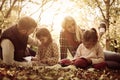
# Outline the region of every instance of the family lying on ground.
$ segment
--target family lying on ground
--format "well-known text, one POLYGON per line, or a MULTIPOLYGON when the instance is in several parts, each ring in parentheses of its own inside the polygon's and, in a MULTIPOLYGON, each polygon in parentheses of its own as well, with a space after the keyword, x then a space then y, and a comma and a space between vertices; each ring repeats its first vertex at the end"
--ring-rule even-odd
POLYGON ((53 41, 52 36, 49 30, 46 27, 48 26, 40 26, 40 28, 37 28, 36 33, 35 35, 37 39, 34 39, 29 36, 32 32, 33 33, 37 26, 37 24, 33 18, 26 16, 26 17, 22 17, 18 22, 18 23, 7 29, 1 34, 0 43, 0 62, 9 65, 13 65, 11 64, 26 66, 33 64, 31 65, 43 66, 41 65, 52 66, 56 64, 59 64, 64 67, 65 66, 73 65, 77 67, 78 68, 87 68, 92 67, 98 69, 102 69, 107 67, 109 68, 116 69, 120 69, 120 53, 113 52, 109 51, 103 51, 103 49, 99 43, 99 36, 95 28, 90 28, 92 29, 82 31, 77 25, 76 22, 73 17, 69 16, 65 17, 62 24, 62 30, 60 33, 60 40, 59 38, 60 46, 60 53, 59 50, 57 43, 53 41), (28 43, 30 45, 38 46, 38 50, 36 52, 32 50, 33 49, 27 47, 28 43), (33 56, 30 63, 28 63, 24 58, 28 56, 33 56), (73 58, 72 60, 68 59, 67 60, 67 55, 68 49, 71 54, 73 58), (60 55, 60 61, 59 58, 59 53, 60 55))

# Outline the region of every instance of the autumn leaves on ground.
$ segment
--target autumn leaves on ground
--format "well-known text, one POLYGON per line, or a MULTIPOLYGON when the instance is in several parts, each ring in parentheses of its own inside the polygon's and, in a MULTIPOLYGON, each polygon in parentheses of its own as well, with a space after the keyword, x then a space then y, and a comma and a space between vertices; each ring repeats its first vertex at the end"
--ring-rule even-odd
POLYGON ((120 75, 120 70, 114 70, 106 68, 106 69, 101 70, 97 70, 93 68, 85 69, 75 68, 74 66, 62 67, 58 64, 54 66, 38 66, 40 67, 36 66, 30 67, 14 66, 16 65, 9 66, 2 64, 0 64, 0 80, 82 80, 80 79, 85 80, 119 80, 120 78, 119 73, 120 75))

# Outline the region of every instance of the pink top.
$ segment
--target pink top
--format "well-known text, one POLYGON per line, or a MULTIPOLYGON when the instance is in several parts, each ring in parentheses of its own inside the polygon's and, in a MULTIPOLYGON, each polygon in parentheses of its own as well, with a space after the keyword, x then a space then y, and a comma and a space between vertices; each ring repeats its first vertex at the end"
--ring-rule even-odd
POLYGON ((84 43, 80 44, 76 52, 76 54, 74 58, 77 59, 75 58, 79 58, 83 57, 87 59, 91 59, 92 60, 92 64, 96 64, 104 61, 104 55, 103 50, 99 43, 97 43, 92 49, 88 49, 82 44, 84 43))

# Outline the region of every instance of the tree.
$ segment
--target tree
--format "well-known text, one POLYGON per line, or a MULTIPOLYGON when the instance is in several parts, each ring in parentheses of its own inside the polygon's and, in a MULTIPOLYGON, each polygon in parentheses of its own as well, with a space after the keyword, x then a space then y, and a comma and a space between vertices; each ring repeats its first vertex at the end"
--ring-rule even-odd
MULTIPOLYGON (((113 7, 114 9, 118 9, 119 5, 118 5, 120 2, 120 0, 83 0, 85 3, 93 8, 94 8, 98 7, 102 16, 102 19, 101 20, 105 22, 107 27, 105 28, 107 28, 106 35, 106 49, 109 50, 110 50, 110 44, 111 40, 110 31, 111 22, 110 19, 115 16, 112 16, 113 11, 113 7)), ((114 14, 116 15, 115 12, 114 14)), ((117 11, 118 13, 118 10, 117 11)))
MULTIPOLYGON (((16 3, 19 1, 17 0, 9 0, 11 1, 5 0, 1 0, 3 1, 0 1, 1 2, 0 11, 1 22, 0 23, 0 28, 3 29, 7 27, 5 26, 7 26, 16 20, 14 19, 16 18, 12 19, 11 17, 12 11, 16 11, 14 10, 16 3)), ((13 17, 13 16, 12 15, 12 17, 13 17)))
MULTIPOLYGON (((21 13, 24 7, 26 7, 26 5, 29 6, 26 4, 30 3, 35 5, 39 5, 41 7, 37 8, 39 9, 34 12, 29 14, 29 16, 31 16, 35 14, 38 10, 40 11, 38 19, 39 19, 40 22, 41 18, 41 14, 45 11, 43 10, 47 10, 42 8, 49 2, 53 2, 51 4, 51 6, 54 1, 54 0, 49 1, 51 0, 41 0, 38 2, 37 0, 37 2, 33 0, 1 0, 0 3, 1 1, 0 10, 0 18, 1 16, 0 23, 0 28, 3 29, 8 27, 8 25, 12 23, 17 21, 18 20, 20 16, 24 16, 26 14, 21 13)), ((49 5, 48 9, 50 7, 49 5)))

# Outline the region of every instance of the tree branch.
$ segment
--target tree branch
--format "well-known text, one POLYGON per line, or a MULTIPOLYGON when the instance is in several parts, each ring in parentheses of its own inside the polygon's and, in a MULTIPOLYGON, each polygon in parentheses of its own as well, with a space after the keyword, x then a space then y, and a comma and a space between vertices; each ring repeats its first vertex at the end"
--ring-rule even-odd
POLYGON ((4 4, 6 0, 3 0, 1 6, 0 7, 0 11, 1 11, 4 4))
POLYGON ((101 7, 100 6, 99 2, 97 1, 99 0, 95 0, 97 3, 98 7, 100 10, 104 19, 106 19, 101 7))
POLYGON ((112 5, 115 1, 116 0, 114 0, 113 0, 110 5, 111 7, 112 5))

